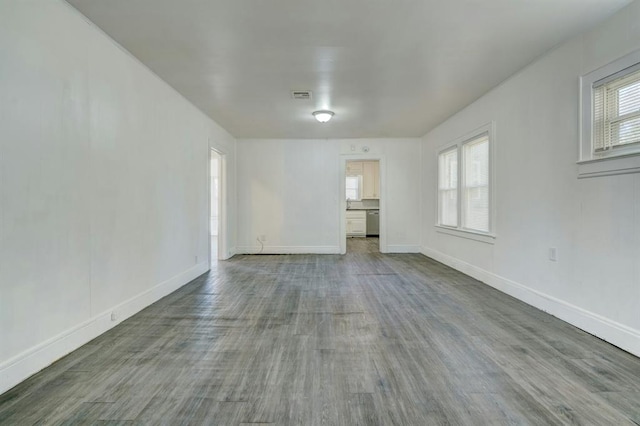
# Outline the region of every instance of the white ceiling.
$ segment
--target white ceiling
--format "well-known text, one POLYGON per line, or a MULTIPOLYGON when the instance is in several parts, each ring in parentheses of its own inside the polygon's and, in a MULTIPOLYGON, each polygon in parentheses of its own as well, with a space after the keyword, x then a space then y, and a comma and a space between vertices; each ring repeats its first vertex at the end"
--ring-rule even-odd
POLYGON ((240 138, 295 138, 414 137, 422 135, 557 44, 613 14, 632 0, 210 0, 66 0, 233 135, 240 138), (327 124, 316 123, 311 114, 315 109, 332 109, 337 115, 327 124), (291 89, 311 89, 315 98, 310 101, 292 100, 291 89))

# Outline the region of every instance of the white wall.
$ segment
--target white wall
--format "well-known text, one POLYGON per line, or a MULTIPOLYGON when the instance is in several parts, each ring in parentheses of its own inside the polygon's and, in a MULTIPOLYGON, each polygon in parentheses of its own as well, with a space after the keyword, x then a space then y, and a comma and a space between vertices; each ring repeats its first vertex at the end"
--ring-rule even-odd
POLYGON ((380 183, 386 186, 387 199, 382 201, 386 206, 386 221, 388 250, 398 252, 417 252, 419 248, 419 219, 420 139, 375 139, 319 140, 299 139, 272 140, 262 139, 238 140, 237 147, 238 191, 238 252, 255 253, 261 248, 256 239, 259 235, 266 235, 264 252, 275 253, 340 253, 340 207, 344 195, 340 193, 340 173, 341 161, 360 152, 363 146, 369 147, 368 156, 381 156, 384 162, 386 181, 380 183))
MULTIPOLYGON (((229 192, 235 192, 235 140, 71 8, 60 0, 0 1, 0 393, 208 269, 208 141, 229 156, 229 192), (111 322, 111 311, 115 311, 119 320, 111 322)), ((228 232, 228 247, 235 247, 234 232, 228 232)), ((230 197, 230 217, 234 217, 235 198, 230 197)))
POLYGON ((423 253, 466 272, 500 289, 640 356, 640 173, 578 180, 579 108, 579 76, 592 71, 640 47, 640 2, 635 2, 595 29, 558 47, 426 135, 423 142, 422 166, 424 170, 422 236, 423 253), (497 236, 495 246, 436 232, 436 210, 437 148, 492 120, 496 122, 497 136, 497 236), (549 247, 558 247, 558 262, 548 260, 549 247))

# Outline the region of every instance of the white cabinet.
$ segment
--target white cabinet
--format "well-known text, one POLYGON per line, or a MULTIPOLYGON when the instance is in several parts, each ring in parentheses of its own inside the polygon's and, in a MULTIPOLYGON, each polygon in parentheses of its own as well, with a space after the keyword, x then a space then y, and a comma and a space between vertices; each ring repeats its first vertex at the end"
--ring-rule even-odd
POLYGON ((346 175, 349 176, 359 176, 363 175, 363 162, 361 161, 347 161, 346 166, 346 175))
POLYGON ((346 177, 357 176, 362 176, 362 188, 359 199, 380 199, 379 161, 348 161, 346 164, 346 177))
POLYGON ((379 176, 379 161, 362 161, 363 169, 363 184, 362 199, 380 199, 379 176))
POLYGON ((347 236, 366 237, 366 211, 360 210, 354 211, 346 211, 346 232, 347 236))

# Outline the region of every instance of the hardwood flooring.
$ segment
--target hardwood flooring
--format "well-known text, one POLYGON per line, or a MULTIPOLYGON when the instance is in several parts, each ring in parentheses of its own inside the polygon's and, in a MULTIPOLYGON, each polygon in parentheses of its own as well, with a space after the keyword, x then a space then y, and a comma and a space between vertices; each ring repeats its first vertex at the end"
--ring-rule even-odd
POLYGON ((218 258, 218 236, 216 235, 211 235, 210 238, 210 257, 213 262, 217 262, 218 258))
POLYGON ((355 237, 353 238, 347 238, 347 244, 346 249, 347 253, 379 253, 379 237, 355 237))
POLYGON ((0 424, 17 425, 41 424, 372 425, 416 425, 575 424, 620 425, 640 423, 640 359, 421 255, 365 253, 339 255, 237 256, 170 295, 0 396, 0 424))

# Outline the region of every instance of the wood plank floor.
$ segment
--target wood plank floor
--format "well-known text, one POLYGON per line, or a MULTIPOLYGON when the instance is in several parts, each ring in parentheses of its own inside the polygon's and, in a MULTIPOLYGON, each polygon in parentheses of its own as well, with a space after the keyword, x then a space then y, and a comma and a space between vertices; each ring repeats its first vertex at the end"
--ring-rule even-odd
POLYGON ((347 253, 379 253, 379 237, 354 237, 352 238, 347 238, 347 253))
POLYGON ((374 425, 416 425, 577 424, 620 425, 640 423, 640 359, 423 256, 411 254, 351 253, 344 255, 237 256, 102 335, 0 397, 0 424, 19 425, 39 424, 374 425))

